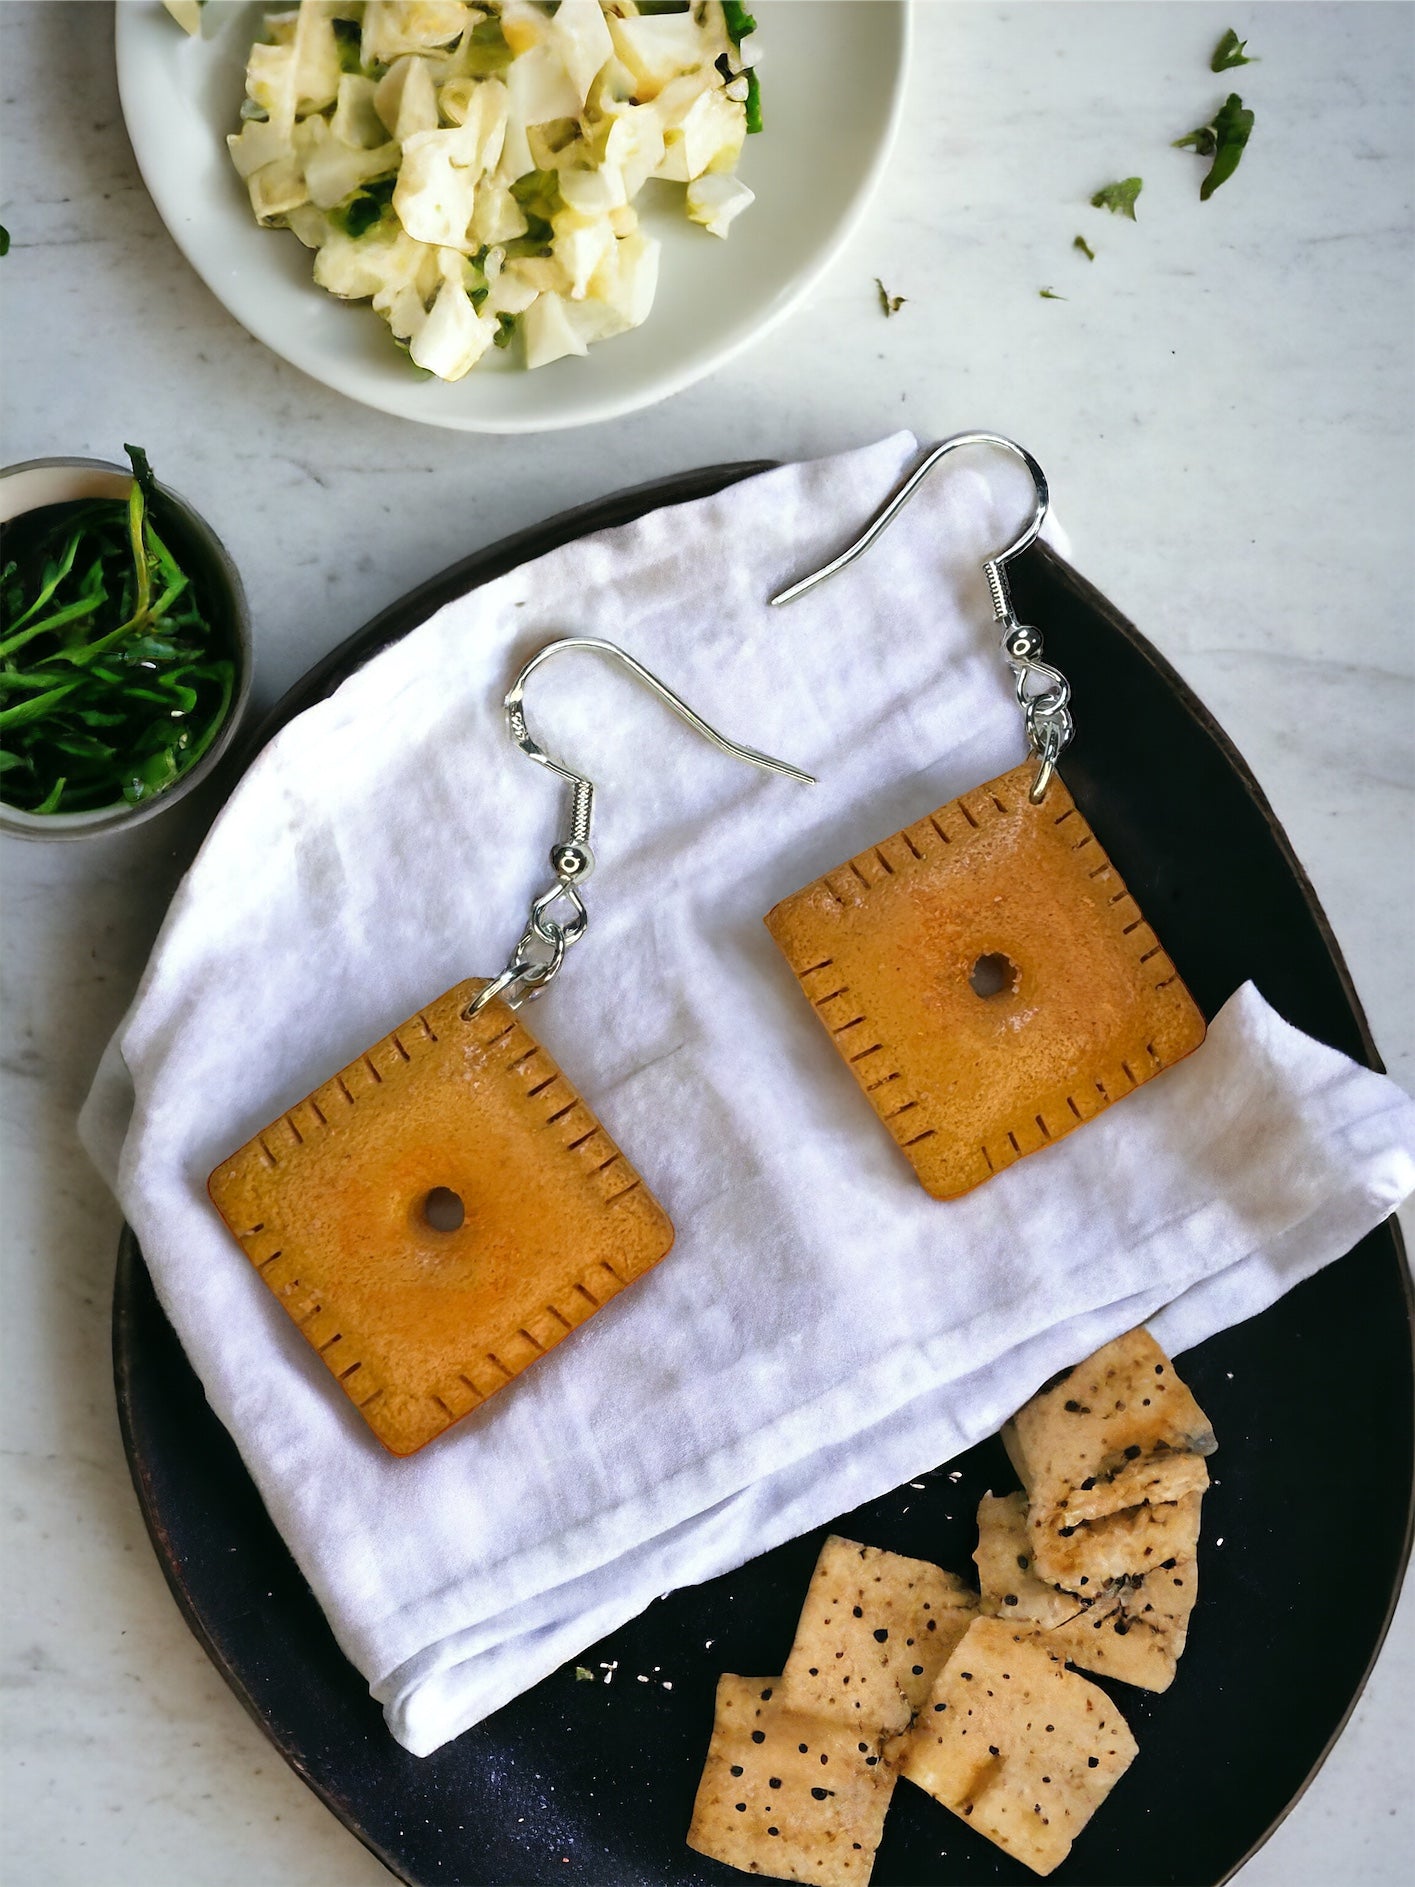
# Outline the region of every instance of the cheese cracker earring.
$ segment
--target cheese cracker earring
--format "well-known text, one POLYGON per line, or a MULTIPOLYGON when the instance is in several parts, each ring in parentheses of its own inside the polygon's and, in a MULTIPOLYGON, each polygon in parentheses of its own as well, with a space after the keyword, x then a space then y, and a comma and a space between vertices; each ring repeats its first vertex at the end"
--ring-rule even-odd
POLYGON ((488 1399, 667 1253, 675 1236, 669 1218, 572 1086, 515 1013, 525 1000, 544 994, 589 923, 580 887, 590 874, 594 785, 548 755, 526 727, 523 690, 530 675, 557 653, 588 650, 614 659, 720 751, 750 764, 810 783, 811 775, 724 738, 630 655, 607 641, 568 637, 545 646, 521 671, 504 700, 509 732, 521 751, 571 784, 569 832, 550 849, 555 881, 532 901, 525 929, 503 972, 487 981, 465 981, 438 997, 261 1131, 210 1175, 209 1195, 261 1277, 376 1435, 394 1454, 409 1455, 488 1399))
POLYGON ((1056 770, 1073 733, 1068 682, 1043 656, 1042 635, 1016 617, 1003 567, 1037 538, 1049 504, 1046 478, 1033 456, 1005 437, 973 432, 948 439, 931 451, 847 550, 771 600, 784 605, 850 563, 873 543, 940 459, 963 446, 996 446, 1023 460, 1036 488, 1032 515, 1021 536, 983 565, 1029 742, 1029 760, 873 846, 775 907, 765 921, 840 1054, 931 1196, 953 1198, 1074 1129, 1196 1048, 1206 1033, 1203 1018, 1056 770))

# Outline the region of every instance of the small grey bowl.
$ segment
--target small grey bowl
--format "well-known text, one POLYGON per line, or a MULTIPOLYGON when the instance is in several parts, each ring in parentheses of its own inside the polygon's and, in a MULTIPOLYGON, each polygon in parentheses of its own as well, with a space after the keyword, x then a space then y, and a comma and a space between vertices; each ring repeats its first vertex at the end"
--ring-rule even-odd
MULTIPOLYGON (((238 676, 225 722, 199 762, 161 793, 133 804, 123 801, 81 812, 38 814, 0 803, 0 832, 24 839, 74 839, 100 835, 141 823, 175 804, 212 772, 233 738, 245 710, 252 682, 252 644, 244 589, 237 572, 219 539, 197 512, 168 487, 159 483, 163 531, 180 563, 199 586, 205 608, 214 625, 225 633, 236 652, 238 676)), ((131 469, 105 461, 58 457, 32 460, 0 470, 0 523, 6 523, 42 507, 92 497, 109 497, 126 501, 132 484, 131 469)))

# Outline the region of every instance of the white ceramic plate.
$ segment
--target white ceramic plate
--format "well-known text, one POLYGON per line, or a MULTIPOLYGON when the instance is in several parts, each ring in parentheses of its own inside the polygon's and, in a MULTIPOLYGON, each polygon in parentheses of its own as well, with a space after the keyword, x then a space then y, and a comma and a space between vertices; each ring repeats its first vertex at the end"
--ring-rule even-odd
POLYGON ((257 227, 223 141, 238 125, 246 53, 259 28, 262 5, 216 0, 206 6, 202 39, 188 39, 156 0, 121 0, 116 9, 117 69, 123 112, 142 176, 171 235, 212 292, 251 333, 310 376, 370 406, 425 423, 482 432, 538 431, 590 423, 654 403, 716 369, 786 316, 849 241, 884 167, 901 109, 909 33, 908 0, 753 0, 763 46, 762 87, 766 130, 747 141, 739 173, 758 198, 723 242, 686 221, 673 186, 651 184, 638 202, 646 224, 664 245, 658 297, 647 324, 576 357, 528 374, 500 355, 453 385, 419 379, 368 305, 340 303, 312 284, 312 256, 290 232, 257 227))

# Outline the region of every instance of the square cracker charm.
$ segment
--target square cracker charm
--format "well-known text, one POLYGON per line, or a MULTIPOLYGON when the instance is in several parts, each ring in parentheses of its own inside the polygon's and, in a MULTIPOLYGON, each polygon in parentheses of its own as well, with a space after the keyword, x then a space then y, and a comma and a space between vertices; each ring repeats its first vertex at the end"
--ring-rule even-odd
POLYGON ((504 1003, 494 1000, 473 1018, 464 1013, 482 984, 468 980, 433 1002, 268 1126, 217 1168, 208 1181, 211 1198, 262 1278, 383 1444, 397 1455, 411 1454, 486 1400, 665 1255, 674 1241, 671 1221, 543 1049, 504 1003))
POLYGON ((842 1057, 932 1196, 954 1198, 1078 1126, 1196 1048, 1206 1034, 1203 1017, 1058 775, 1037 805, 1028 798, 1036 763, 1031 760, 891 837, 777 905, 765 921, 842 1057))

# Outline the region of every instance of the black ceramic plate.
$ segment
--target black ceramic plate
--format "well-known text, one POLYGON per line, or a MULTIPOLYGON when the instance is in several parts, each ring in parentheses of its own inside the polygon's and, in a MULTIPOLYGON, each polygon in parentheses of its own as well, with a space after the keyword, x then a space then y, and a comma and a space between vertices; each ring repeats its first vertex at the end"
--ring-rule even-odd
MULTIPOLYGON (((707 1585, 676 1592, 582 1656, 587 1667, 617 1661, 615 1682, 586 1684, 569 1667, 425 1761, 397 1747, 280 1541, 158 1306, 133 1239, 120 1248, 115 1303, 115 1377, 126 1446, 151 1537, 180 1607, 215 1664, 291 1765, 393 1873, 408 1882, 513 1887, 544 1882, 656 1887, 741 1880, 683 1845, 719 1672, 779 1672, 823 1529, 707 1585)), ((1228 1877, 1292 1806, 1346 1719, 1384 1636, 1409 1548, 1412 1480, 1412 1347, 1409 1281, 1393 1221, 1269 1311, 1189 1352, 1183 1369, 1222 1440, 1201 1543, 1200 1597, 1178 1679, 1163 1697, 1114 1687, 1141 1748, 1134 1765, 1053 1878, 1061 1883, 1216 1883, 1228 1877)), ((1068 567, 1040 548, 1014 566, 1016 598, 1087 705, 1085 734, 1067 759, 1067 781, 1208 1016, 1248 977, 1289 1021, 1371 1066, 1380 1066, 1341 956, 1302 872, 1250 774, 1207 713, 1144 640, 1068 567)), ((279 706, 264 736, 451 597, 576 536, 718 489, 759 466, 697 473, 575 512, 466 561, 393 607, 317 667, 279 706)), ((1015 1484, 999 1445, 992 1441, 832 1525, 852 1537, 969 1571, 979 1495, 1015 1484)), ((899 1785, 875 1870, 877 1887, 1023 1881, 1034 1878, 909 1784, 899 1785)))

